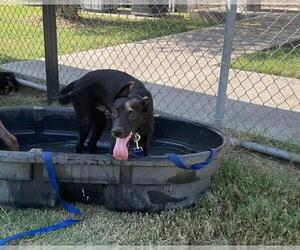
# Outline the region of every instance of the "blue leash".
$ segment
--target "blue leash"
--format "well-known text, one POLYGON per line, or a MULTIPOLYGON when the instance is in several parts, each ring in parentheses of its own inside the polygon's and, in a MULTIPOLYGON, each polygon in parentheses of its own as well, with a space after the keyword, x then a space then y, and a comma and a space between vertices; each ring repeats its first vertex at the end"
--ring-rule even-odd
POLYGON ((51 186, 60 202, 63 208, 68 212, 74 214, 78 215, 82 212, 80 210, 65 202, 61 197, 59 193, 59 192, 55 176, 55 172, 52 163, 52 156, 50 152, 43 152, 44 164, 46 166, 51 186))
MULTIPOLYGON (((42 234, 54 231, 59 229, 68 227, 81 221, 81 219, 67 219, 52 225, 31 230, 22 232, 5 238, 1 240, 0 241, 0 246, 5 246, 8 242, 26 237, 28 237, 42 234)), ((61 204, 64 209, 65 210, 70 213, 77 215, 81 215, 81 211, 75 207, 65 202, 61 197, 59 193, 58 187, 56 182, 55 173, 52 163, 52 157, 50 152, 43 152, 44 164, 47 169, 50 184, 61 204)))
POLYGON ((216 155, 217 152, 216 149, 209 149, 210 153, 210 155, 207 160, 201 163, 194 164, 190 166, 187 165, 175 154, 174 153, 167 155, 168 159, 171 161, 179 168, 187 170, 198 170, 203 168, 210 164, 214 159, 216 155))

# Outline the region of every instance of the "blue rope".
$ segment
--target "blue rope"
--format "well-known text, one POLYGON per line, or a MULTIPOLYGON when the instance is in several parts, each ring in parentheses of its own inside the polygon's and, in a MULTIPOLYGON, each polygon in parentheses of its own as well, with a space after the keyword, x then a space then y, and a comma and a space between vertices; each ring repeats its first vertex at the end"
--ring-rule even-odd
POLYGON ((174 163, 178 168, 189 170, 198 170, 203 168, 209 165, 214 159, 216 155, 216 149, 209 149, 210 153, 210 155, 207 160, 201 163, 194 164, 190 166, 187 165, 174 153, 167 155, 168 159, 174 163))
MULTIPOLYGON (((60 229, 68 227, 81 221, 81 219, 67 219, 52 225, 31 230, 22 232, 5 238, 1 240, 0 241, 0 246, 5 246, 8 242, 26 237, 28 237, 42 234, 51 232, 60 229)), ((59 193, 58 187, 56 182, 55 173, 52 163, 52 157, 50 152, 43 152, 43 154, 44 164, 47 169, 50 184, 61 204, 64 209, 68 212, 76 215, 80 215, 81 211, 75 207, 65 202, 61 197, 59 193)))
POLYGON ((72 206, 64 201, 61 197, 59 193, 59 192, 55 176, 55 172, 52 163, 52 156, 50 152, 43 152, 44 164, 46 167, 48 172, 48 176, 50 181, 50 184, 60 202, 62 206, 67 212, 78 215, 81 213, 80 210, 72 206))

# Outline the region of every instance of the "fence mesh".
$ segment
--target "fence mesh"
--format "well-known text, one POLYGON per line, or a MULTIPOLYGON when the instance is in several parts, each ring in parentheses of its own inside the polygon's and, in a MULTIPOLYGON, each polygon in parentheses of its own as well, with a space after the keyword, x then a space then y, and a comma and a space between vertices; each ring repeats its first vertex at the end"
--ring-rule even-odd
MULTIPOLYGON (((136 5, 129 3, 120 5, 99 5, 84 4, 77 6, 60 6, 57 11, 57 25, 59 74, 60 84, 64 85, 78 78, 90 70, 105 68, 112 68, 126 71, 144 82, 153 94, 156 110, 196 121, 213 124, 214 119, 223 46, 226 9, 226 5, 194 5, 150 6, 136 5)), ((243 6, 239 5, 234 28, 233 49, 227 94, 228 98, 225 109, 224 126, 232 131, 241 131, 247 134, 260 134, 274 139, 300 141, 300 55, 300 6, 243 6)), ((37 6, 14 6, 0 5, 0 18, 1 22, 0 35, 3 42, 0 46, 0 68, 13 71, 20 77, 41 83, 45 82, 45 72, 43 34, 42 9, 37 6)))
MULTIPOLYGON (((44 66, 41 66, 36 59, 44 57, 44 40, 42 20, 42 12, 40 7, 35 8, 22 6, 6 5, 0 5, 0 36, 1 40, 0 47, 0 60, 1 68, 10 70, 17 73, 21 73, 20 76, 35 76, 36 72, 44 72, 44 66), (26 64, 22 62, 26 60, 26 64)), ((39 80, 40 78, 35 79, 39 80)))
POLYGON ((226 109, 225 125, 236 130, 241 130, 281 140, 300 141, 300 129, 299 131, 300 118, 299 114, 300 110, 300 6, 296 6, 282 7, 275 9, 271 7, 260 10, 253 18, 236 23, 231 66, 233 68, 230 73, 229 88, 227 94, 229 98, 226 109))

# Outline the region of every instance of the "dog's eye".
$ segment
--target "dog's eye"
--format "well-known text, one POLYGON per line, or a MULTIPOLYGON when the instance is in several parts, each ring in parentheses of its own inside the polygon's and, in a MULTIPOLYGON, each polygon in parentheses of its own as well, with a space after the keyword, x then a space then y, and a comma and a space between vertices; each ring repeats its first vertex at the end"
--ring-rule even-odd
POLYGON ((136 118, 136 114, 135 111, 129 111, 128 116, 130 116, 128 117, 132 119, 136 118))
POLYGON ((118 115, 118 114, 117 110, 112 110, 111 114, 112 118, 116 118, 118 115))

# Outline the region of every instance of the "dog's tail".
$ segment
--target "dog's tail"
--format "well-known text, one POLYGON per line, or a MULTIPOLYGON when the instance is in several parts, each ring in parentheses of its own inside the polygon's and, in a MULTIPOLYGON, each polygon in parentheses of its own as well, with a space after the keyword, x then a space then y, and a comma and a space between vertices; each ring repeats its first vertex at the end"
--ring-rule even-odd
POLYGON ((58 99, 59 103, 64 105, 74 101, 76 98, 77 97, 94 83, 93 81, 81 81, 79 87, 74 89, 74 86, 77 81, 74 81, 72 82, 63 88, 61 90, 59 94, 58 99))
POLYGON ((61 89, 59 93, 58 99, 59 103, 63 105, 72 102, 74 95, 73 96, 73 91, 74 85, 76 81, 74 81, 72 82, 66 86, 61 89))

